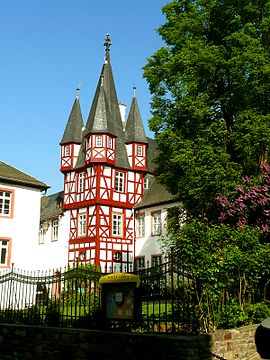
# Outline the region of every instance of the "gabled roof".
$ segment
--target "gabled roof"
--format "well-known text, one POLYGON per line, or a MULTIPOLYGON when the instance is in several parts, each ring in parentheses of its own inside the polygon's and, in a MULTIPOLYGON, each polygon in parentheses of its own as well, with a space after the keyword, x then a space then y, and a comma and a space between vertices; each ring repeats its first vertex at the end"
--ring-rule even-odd
POLYGON ((40 220, 43 221, 51 219, 56 218, 63 213, 62 207, 63 191, 46 196, 41 197, 41 211, 40 220))
POLYGON ((74 143, 81 144, 82 140, 82 129, 84 125, 83 122, 81 110, 80 105, 79 99, 76 95, 76 97, 74 101, 72 109, 69 116, 68 120, 60 145, 63 145, 69 143, 74 143))
POLYGON ((10 184, 18 185, 22 185, 27 187, 34 188, 42 190, 47 190, 50 186, 23 172, 5 163, 0 161, 0 182, 10 184))
POLYGON ((148 143, 143 124, 137 100, 134 93, 132 100, 125 131, 126 137, 126 142, 135 142, 148 143))

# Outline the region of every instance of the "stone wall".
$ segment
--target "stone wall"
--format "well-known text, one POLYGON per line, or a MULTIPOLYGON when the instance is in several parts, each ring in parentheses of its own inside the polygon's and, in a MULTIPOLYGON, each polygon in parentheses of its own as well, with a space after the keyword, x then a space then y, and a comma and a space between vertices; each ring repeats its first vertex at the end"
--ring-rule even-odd
POLYGON ((223 330, 218 330, 211 334, 211 351, 216 354, 223 357, 227 360, 241 359, 242 360, 258 360, 261 358, 256 351, 256 347, 254 337, 258 325, 250 325, 235 329, 223 330))
POLYGON ((102 360, 148 360, 152 359, 173 360, 213 360, 211 353, 221 356, 227 360, 235 359, 250 360, 255 360, 259 359, 256 353, 254 338, 255 326, 244 327, 236 330, 220 330, 208 336, 208 335, 187 336, 112 332, 79 329, 46 327, 0 324, 0 360, 7 360, 56 360, 60 359, 71 360, 97 359, 102 360))

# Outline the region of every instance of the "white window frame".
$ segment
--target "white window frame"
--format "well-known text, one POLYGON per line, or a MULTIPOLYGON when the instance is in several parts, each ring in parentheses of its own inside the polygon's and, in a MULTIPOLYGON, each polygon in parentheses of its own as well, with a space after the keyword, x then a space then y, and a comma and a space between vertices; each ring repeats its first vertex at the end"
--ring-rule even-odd
POLYGON ((52 236, 51 240, 53 241, 57 241, 58 240, 59 230, 59 220, 53 220, 52 223, 52 236))
POLYGON ((152 219, 152 235, 154 236, 161 235, 161 213, 160 211, 156 211, 151 213, 152 219))
POLYGON ((142 145, 137 145, 137 156, 143 156, 143 149, 142 145))
POLYGON ((138 214, 137 221, 137 237, 144 237, 145 235, 145 215, 143 214, 138 214))
POLYGON ((135 270, 138 271, 145 269, 145 257, 143 256, 137 256, 139 257, 135 257, 135 270))
POLYGON ((8 191, 3 189, 0 189, 0 217, 11 217, 12 215, 12 209, 13 193, 12 191, 8 191))
POLYGON ((149 187, 149 179, 148 178, 144 178, 144 182, 143 186, 144 184, 144 188, 146 191, 149 187))
POLYGON ((113 213, 112 218, 112 235, 115 236, 122 236, 123 232, 123 215, 121 214, 113 213))
POLYGON ((64 148, 64 155, 65 157, 69 157, 70 155, 70 145, 65 145, 64 148))
POLYGON ((122 192, 120 193, 124 192, 124 186, 125 174, 124 172, 116 171, 115 174, 115 190, 118 192, 122 192))
POLYGON ((113 139, 110 137, 108 137, 108 147, 109 149, 113 149, 113 139))
POLYGON ((84 172, 80 172, 78 176, 78 191, 79 193, 83 193, 85 189, 85 174, 84 172))
POLYGON ((0 239, 0 267, 6 267, 10 264, 8 264, 9 260, 9 249, 10 245, 9 241, 11 240, 3 238, 5 239, 0 239), (4 256, 4 261, 2 261, 3 259, 4 256))
POLYGON ((41 245, 45 243, 45 235, 47 230, 46 230, 43 228, 41 228, 39 232, 39 244, 41 245))
POLYGON ((81 237, 86 235, 86 212, 81 212, 83 213, 79 213, 78 218, 78 236, 81 237))
POLYGON ((95 138, 95 147, 102 147, 103 145, 103 140, 101 135, 96 135, 95 138))
POLYGON ((151 261, 152 263, 152 267, 155 267, 161 265, 162 261, 162 256, 160 255, 152 255, 151 261))

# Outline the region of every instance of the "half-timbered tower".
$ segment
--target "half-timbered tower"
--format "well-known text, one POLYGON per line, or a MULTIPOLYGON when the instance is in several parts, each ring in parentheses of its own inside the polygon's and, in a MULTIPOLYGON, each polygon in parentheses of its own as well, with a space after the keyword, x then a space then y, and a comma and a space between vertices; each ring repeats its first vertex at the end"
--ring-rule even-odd
POLYGON ((134 262, 134 223, 133 208, 136 203, 142 199, 144 188, 144 178, 147 172, 147 163, 148 141, 144 129, 136 97, 135 88, 126 126, 124 129, 120 112, 110 59, 110 39, 108 34, 105 41, 105 58, 88 118, 84 127, 78 96, 75 100, 61 142, 61 171, 64 175, 63 209, 70 214, 69 252, 68 259, 70 265, 77 261, 84 262, 92 262, 101 266, 103 270, 109 270, 111 266, 124 270, 128 268, 134 262))

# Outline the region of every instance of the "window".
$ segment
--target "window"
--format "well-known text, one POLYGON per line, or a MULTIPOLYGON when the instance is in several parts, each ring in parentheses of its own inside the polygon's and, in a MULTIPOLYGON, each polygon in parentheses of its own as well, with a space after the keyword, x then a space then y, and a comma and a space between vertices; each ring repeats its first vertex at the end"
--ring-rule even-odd
POLYGON ((86 173, 82 172, 80 174, 79 172, 78 183, 78 192, 80 193, 84 192, 85 184, 85 174, 86 173))
POLYGON ((109 137, 108 140, 108 148, 111 149, 113 148, 113 141, 111 137, 109 137))
POLYGON ((12 216, 12 192, 8 191, 0 190, 0 216, 4 216, 8 217, 12 216))
POLYGON ((112 225, 112 232, 113 236, 122 236, 122 215, 120 214, 113 214, 112 225))
POLYGON ((67 144, 64 148, 64 156, 70 156, 70 146, 68 145, 67 144))
POLYGON ((149 179, 148 178, 144 178, 144 188, 146 191, 149 187, 149 179))
POLYGON ((53 220, 52 223, 52 241, 56 241, 58 240, 58 236, 59 222, 58 220, 53 220))
POLYGON ((143 270, 145 267, 145 258, 142 256, 138 257, 136 257, 135 260, 135 270, 143 270))
POLYGON ((143 214, 139 214, 137 218, 137 236, 139 237, 143 237, 145 234, 145 218, 143 214))
POLYGON ((46 230, 42 228, 41 227, 39 234, 39 244, 44 244, 45 242, 45 236, 46 230))
POLYGON ((116 171, 115 180, 115 190, 119 192, 123 192, 124 190, 124 174, 125 173, 121 172, 116 171))
POLYGON ((160 265, 162 261, 161 262, 162 258, 161 255, 153 255, 152 258, 152 266, 155 267, 160 265))
POLYGON ((102 136, 96 136, 95 139, 95 143, 96 147, 102 147, 102 136))
POLYGON ((5 239, 0 239, 0 265, 1 267, 5 267, 9 266, 9 240, 5 239))
POLYGON ((161 214, 159 210, 158 212, 156 212, 152 213, 152 235, 160 235, 161 233, 161 214))
POLYGON ((113 260, 116 262, 121 262, 122 258, 122 254, 121 251, 114 251, 113 254, 113 260))
POLYGON ((78 219, 78 236, 85 236, 86 234, 86 213, 80 213, 78 219))
POLYGON ((143 152, 142 145, 137 145, 137 156, 143 156, 143 152))

